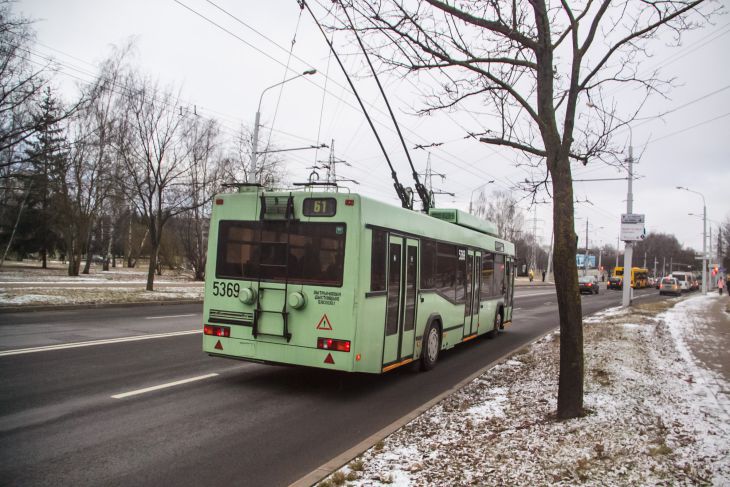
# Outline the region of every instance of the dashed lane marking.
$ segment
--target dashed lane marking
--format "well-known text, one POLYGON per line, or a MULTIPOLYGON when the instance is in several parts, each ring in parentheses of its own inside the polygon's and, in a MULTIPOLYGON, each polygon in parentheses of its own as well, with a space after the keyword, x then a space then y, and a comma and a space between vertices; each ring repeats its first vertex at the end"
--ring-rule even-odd
POLYGON ((126 337, 79 342, 60 344, 19 349, 15 349, 0 351, 0 357, 40 352, 59 350, 100 345, 137 341, 169 337, 202 333, 201 329, 183 331, 126 337))
POLYGON ((173 318, 188 317, 197 316, 197 314, 193 313, 191 314, 185 314, 173 315, 157 316, 153 316, 145 317, 145 319, 158 319, 173 318))
POLYGON ((110 396, 115 399, 122 399, 128 397, 142 394, 188 383, 202 380, 218 376, 218 372, 176 381, 140 389, 114 395, 110 396))

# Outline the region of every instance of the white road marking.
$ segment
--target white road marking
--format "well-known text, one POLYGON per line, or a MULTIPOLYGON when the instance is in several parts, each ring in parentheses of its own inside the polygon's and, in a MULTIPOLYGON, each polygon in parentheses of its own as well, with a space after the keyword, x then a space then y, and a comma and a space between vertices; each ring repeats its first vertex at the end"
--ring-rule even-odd
POLYGON ((171 387, 205 379, 220 375, 217 373, 213 373, 190 378, 167 383, 136 390, 110 396, 116 399, 120 399, 145 393, 171 387))
POLYGON ((153 316, 145 317, 145 319, 161 319, 170 318, 189 317, 198 315, 194 313, 192 314, 185 314, 175 315, 157 316, 153 316))
POLYGON ((548 292, 544 292, 528 294, 519 294, 515 293, 515 299, 521 298, 524 297, 538 296, 542 295, 555 294, 555 291, 552 291, 548 292))
POLYGON ((116 338, 69 343, 28 348, 0 351, 0 357, 7 356, 31 353, 66 349, 100 345, 152 339, 193 334, 202 333, 202 329, 191 330, 175 332, 155 334, 151 334, 136 336, 116 338))

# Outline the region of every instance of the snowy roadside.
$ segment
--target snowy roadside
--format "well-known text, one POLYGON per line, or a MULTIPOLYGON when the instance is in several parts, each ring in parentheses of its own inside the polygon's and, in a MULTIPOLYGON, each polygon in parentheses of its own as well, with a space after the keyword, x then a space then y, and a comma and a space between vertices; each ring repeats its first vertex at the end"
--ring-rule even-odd
POLYGON ((717 389, 729 387, 724 378, 709 374, 696 363, 683 338, 701 324, 701 312, 715 296, 636 304, 632 310, 610 309, 585 319, 585 418, 557 422, 554 414, 556 409, 559 334, 551 334, 474 380, 319 483, 321 487, 333 485, 577 485, 730 485, 730 410, 717 389))
POLYGON ((90 287, 44 287, 0 288, 0 311, 4 308, 11 308, 56 305, 113 304, 167 301, 202 301, 204 290, 203 283, 196 287, 184 286, 186 287, 170 286, 160 287, 152 292, 145 291, 143 286, 128 287, 118 286, 90 287))
POLYGON ((93 265, 88 275, 69 277, 66 268, 59 262, 50 262, 48 269, 41 269, 36 262, 11 263, 0 269, 0 309, 34 309, 39 307, 56 306, 114 304, 173 301, 199 301, 203 299, 204 283, 192 281, 190 273, 165 270, 164 276, 155 278, 155 292, 144 291, 147 275, 146 270, 141 268, 112 268, 108 271, 102 271, 100 265, 93 265))

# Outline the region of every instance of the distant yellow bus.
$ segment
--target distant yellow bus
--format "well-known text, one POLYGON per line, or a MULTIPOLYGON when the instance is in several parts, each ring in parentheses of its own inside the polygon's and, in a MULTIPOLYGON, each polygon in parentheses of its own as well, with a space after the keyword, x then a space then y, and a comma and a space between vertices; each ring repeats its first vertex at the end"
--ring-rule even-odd
MULTIPOLYGON (((648 269, 635 267, 632 267, 630 279, 630 284, 632 288, 636 289, 640 289, 649 287, 648 274, 648 269)), ((620 277, 623 281, 624 277, 624 267, 615 267, 613 277, 620 277)))

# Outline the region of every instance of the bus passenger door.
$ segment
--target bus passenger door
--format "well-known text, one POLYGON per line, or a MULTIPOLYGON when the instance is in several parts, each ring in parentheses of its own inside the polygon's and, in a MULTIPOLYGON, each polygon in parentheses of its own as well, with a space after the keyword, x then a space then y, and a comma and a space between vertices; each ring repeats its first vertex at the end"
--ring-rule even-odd
POLYGON ((464 336, 469 336, 477 332, 479 321, 479 314, 480 304, 479 300, 480 288, 480 279, 476 278, 479 275, 477 270, 481 268, 481 253, 470 250, 467 252, 466 265, 466 279, 464 336))
POLYGON ((504 321, 512 321, 512 316, 514 293, 514 276, 515 272, 514 267, 514 262, 512 258, 505 258, 505 272, 504 279, 506 292, 504 298, 505 312, 505 316, 502 317, 504 321))
POLYGON ((418 264, 419 241, 397 236, 390 236, 388 250, 388 279, 383 361, 384 367, 412 357, 414 352, 415 325, 417 300, 418 264))

